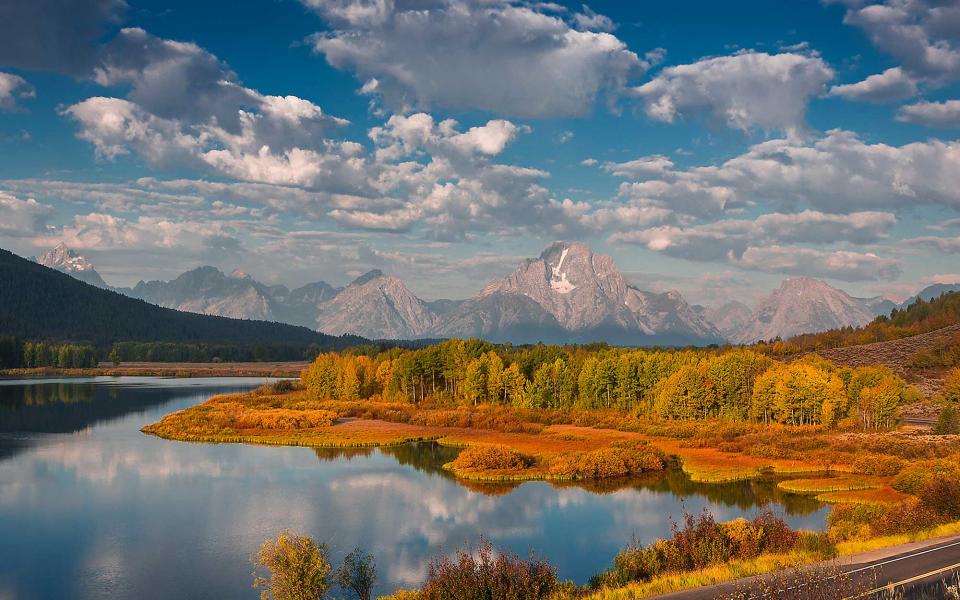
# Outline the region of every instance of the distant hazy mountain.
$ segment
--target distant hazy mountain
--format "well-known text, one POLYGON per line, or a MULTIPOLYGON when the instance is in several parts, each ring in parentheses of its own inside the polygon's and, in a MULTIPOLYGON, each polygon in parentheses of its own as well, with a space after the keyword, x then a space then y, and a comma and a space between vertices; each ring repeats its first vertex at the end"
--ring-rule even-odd
POLYGON ((936 283, 926 287, 910 298, 901 305, 903 307, 907 306, 919 298, 925 301, 929 301, 938 297, 942 294, 956 292, 960 291, 960 283, 954 283, 950 284, 944 283, 936 283))
POLYGON ((275 321, 315 328, 317 306, 337 294, 337 290, 323 282, 309 284, 291 292, 286 286, 280 285, 269 286, 256 281, 242 271, 235 271, 229 275, 211 266, 203 266, 189 271, 170 281, 139 282, 133 289, 117 289, 122 293, 161 306, 191 312, 236 318, 275 321))
POLYGON ((4 250, 0 250, 0 331, 27 339, 46 339, 88 341, 104 348, 117 341, 156 341, 288 346, 305 350, 311 343, 332 350, 366 342, 363 338, 351 337, 336 338, 302 327, 259 321, 238 320, 171 310, 93 286, 4 250))
POLYGON ((716 326, 726 340, 737 341, 741 340, 752 326, 753 316, 753 310, 742 302, 732 300, 718 307, 705 309, 704 317, 716 326))
POLYGON ((328 301, 319 306, 315 325, 319 330, 336 335, 350 333, 377 339, 412 339, 421 337, 437 321, 437 316, 428 305, 413 294, 399 278, 385 275, 380 270, 373 270, 358 278, 328 301))
POLYGON ((91 262, 68 247, 62 242, 36 259, 37 263, 70 275, 82 281, 101 288, 109 287, 96 270, 91 262))
MULTIPOLYGON (((499 342, 526 343, 585 343, 599 340, 621 345, 671 345, 704 344, 724 340, 743 343, 864 324, 879 314, 888 314, 896 305, 885 298, 855 298, 821 281, 807 277, 790 278, 752 309, 737 300, 715 308, 691 307, 678 292, 653 293, 629 284, 609 256, 596 254, 583 243, 554 242, 537 258, 527 259, 510 274, 487 284, 477 296, 464 300, 421 300, 399 279, 374 269, 341 289, 321 281, 291 290, 282 285, 264 285, 239 270, 227 275, 212 266, 195 268, 170 281, 152 281, 116 291, 160 306, 204 314, 273 321, 306 326, 329 334, 353 334, 374 339, 409 339, 477 336, 499 342)), ((108 287, 85 258, 61 244, 36 260, 101 287, 108 287)), ((960 286, 937 284, 919 292, 925 299, 960 286)))
POLYGON ((747 343, 779 337, 785 339, 799 334, 818 332, 845 326, 861 326, 871 321, 877 315, 875 311, 876 299, 858 299, 822 281, 807 277, 797 277, 784 280, 779 288, 760 301, 753 311, 750 325, 738 335, 731 337, 731 341, 747 343))
POLYGON ((610 256, 594 254, 590 248, 580 243, 555 242, 546 248, 538 258, 526 260, 508 276, 491 282, 477 296, 465 302, 440 321, 430 333, 435 337, 458 336, 478 336, 500 341, 527 342, 563 340, 577 342, 604 341, 619 344, 672 344, 709 343, 720 339, 720 333, 691 308, 678 292, 656 293, 643 291, 628 284, 610 256))

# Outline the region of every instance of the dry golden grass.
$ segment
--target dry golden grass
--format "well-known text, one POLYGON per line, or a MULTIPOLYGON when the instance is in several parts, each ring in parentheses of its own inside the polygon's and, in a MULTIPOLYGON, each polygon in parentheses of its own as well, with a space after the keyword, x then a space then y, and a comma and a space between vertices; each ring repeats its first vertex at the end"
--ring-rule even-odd
POLYGON ((725 564, 712 566, 695 572, 678 573, 661 576, 647 582, 632 583, 618 588, 604 588, 585 597, 589 600, 629 600, 654 597, 670 593, 724 582, 812 563, 818 559, 815 555, 801 552, 794 552, 787 554, 773 554, 763 555, 755 559, 745 560, 736 560, 725 564))
POLYGON ((840 556, 849 556, 880 549, 892 547, 914 542, 930 540, 960 534, 960 521, 945 524, 929 529, 909 533, 876 537, 864 540, 853 540, 836 543, 837 550, 840 556))
POLYGON ((719 483, 754 479, 765 473, 782 474, 819 473, 824 471, 823 467, 815 463, 796 460, 759 458, 736 452, 723 452, 715 448, 697 448, 687 447, 680 441, 651 438, 651 442, 668 454, 677 456, 681 461, 683 470, 695 481, 709 483, 719 483))
POLYGON ((816 499, 823 502, 834 503, 900 505, 910 500, 911 496, 898 492, 886 484, 882 484, 877 487, 870 489, 825 492, 817 495, 816 499))
POLYGON ((820 494, 828 492, 840 492, 868 490, 880 487, 883 483, 879 478, 853 475, 841 475, 834 477, 806 478, 786 480, 778 483, 778 488, 787 492, 801 494, 820 494))

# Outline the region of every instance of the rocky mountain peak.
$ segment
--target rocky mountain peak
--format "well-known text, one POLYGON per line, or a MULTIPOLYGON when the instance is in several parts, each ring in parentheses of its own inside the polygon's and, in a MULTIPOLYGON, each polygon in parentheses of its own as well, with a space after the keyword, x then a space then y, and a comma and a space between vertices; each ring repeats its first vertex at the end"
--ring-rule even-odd
POLYGON ((758 303, 753 312, 751 324, 736 341, 747 343, 779 337, 785 339, 801 334, 822 331, 839 327, 864 325, 877 316, 867 300, 855 298, 821 280, 808 277, 792 277, 784 280, 781 285, 758 303))
POLYGON ((55 247, 41 255, 36 262, 42 265, 68 274, 84 282, 103 288, 109 287, 95 269, 91 262, 61 241, 55 247))

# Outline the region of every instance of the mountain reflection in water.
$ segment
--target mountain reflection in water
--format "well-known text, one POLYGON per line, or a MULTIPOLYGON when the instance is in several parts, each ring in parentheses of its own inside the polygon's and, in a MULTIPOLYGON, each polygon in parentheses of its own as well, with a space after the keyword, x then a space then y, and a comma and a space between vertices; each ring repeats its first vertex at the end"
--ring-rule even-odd
POLYGON ((634 537, 644 542, 670 533, 670 519, 707 508, 721 521, 754 514, 758 505, 772 501, 793 526, 822 530, 827 511, 810 498, 779 493, 773 480, 714 485, 695 484, 675 467, 656 477, 597 483, 462 484, 441 468, 458 450, 429 443, 373 449, 329 449, 173 442, 141 434, 139 428, 172 412, 200 402, 214 394, 261 385, 262 379, 177 380, 145 378, 121 378, 108 380, 0 382, 0 598, 257 598, 250 586, 250 556, 264 539, 289 526, 329 544, 335 561, 358 545, 376 555, 380 577, 378 593, 420 582, 430 558, 486 535, 494 544, 524 555, 533 548, 557 567, 561 577, 583 582, 610 563, 614 554, 634 537))

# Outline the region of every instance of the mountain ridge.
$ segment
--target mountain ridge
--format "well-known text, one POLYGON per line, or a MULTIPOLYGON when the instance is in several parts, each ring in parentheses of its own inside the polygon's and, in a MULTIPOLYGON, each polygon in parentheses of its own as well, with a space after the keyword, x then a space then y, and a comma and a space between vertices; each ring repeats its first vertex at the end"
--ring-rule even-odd
MULTIPOLYGON (((483 337, 496 342, 527 343, 585 343, 602 340, 617 345, 699 345, 722 342, 749 343, 848 326, 859 326, 899 306, 883 297, 857 298, 822 281, 807 277, 788 277, 753 308, 735 300, 713 307, 692 307, 678 291, 647 292, 625 278, 609 255, 597 254, 581 242, 556 241, 546 246, 538 257, 527 258, 506 275, 489 281, 475 296, 461 300, 422 300, 399 279, 376 268, 360 275, 345 287, 335 287, 320 280, 292 290, 283 285, 265 285, 237 268, 228 275, 213 266, 199 266, 169 281, 142 281, 132 288, 106 288, 165 307, 203 314, 284 322, 338 335, 350 333, 372 339, 427 339, 449 337, 483 337)), ((47 254, 55 253, 59 265, 67 257, 84 268, 63 271, 73 275, 96 271, 86 259, 61 243, 47 254)), ((936 292, 931 285, 919 294, 936 292)))

